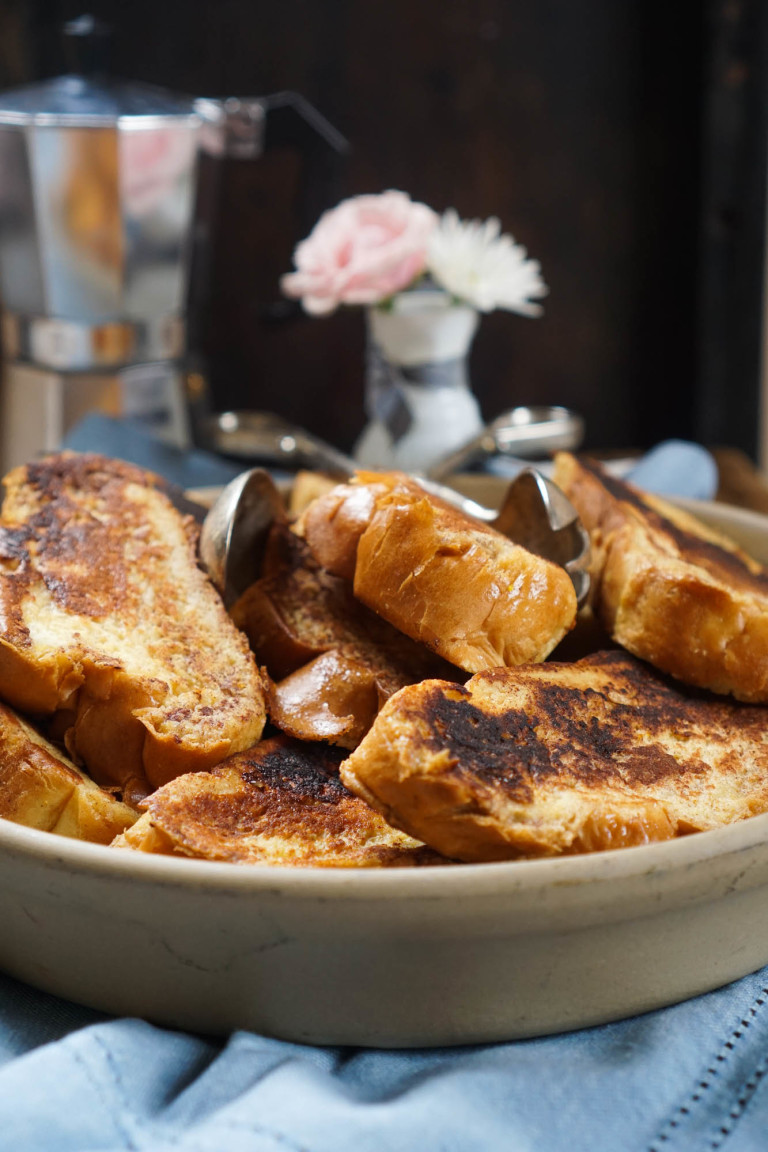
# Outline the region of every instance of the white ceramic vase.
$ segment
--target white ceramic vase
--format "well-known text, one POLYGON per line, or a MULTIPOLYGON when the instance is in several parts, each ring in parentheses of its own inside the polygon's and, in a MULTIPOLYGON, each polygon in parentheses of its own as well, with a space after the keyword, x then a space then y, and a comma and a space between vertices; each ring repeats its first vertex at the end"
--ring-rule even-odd
POLYGON ((445 293, 437 291, 415 291, 398 294, 387 308, 371 307, 367 314, 368 334, 366 376, 366 410, 370 419, 355 448, 354 457, 361 467, 422 471, 475 436, 483 425, 479 405, 469 386, 468 355, 478 323, 478 312, 469 306, 453 304, 445 293))

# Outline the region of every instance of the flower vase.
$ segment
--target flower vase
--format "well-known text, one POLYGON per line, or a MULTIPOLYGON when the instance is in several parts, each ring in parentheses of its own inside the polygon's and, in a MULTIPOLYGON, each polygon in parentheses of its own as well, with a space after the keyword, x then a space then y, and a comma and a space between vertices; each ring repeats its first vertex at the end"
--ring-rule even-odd
POLYGON ((385 307, 371 307, 367 312, 366 410, 370 419, 354 450, 355 461, 363 468, 423 471, 477 435, 483 426, 479 405, 469 386, 468 355, 479 320, 475 308, 455 303, 442 291, 414 291, 397 294, 385 307))

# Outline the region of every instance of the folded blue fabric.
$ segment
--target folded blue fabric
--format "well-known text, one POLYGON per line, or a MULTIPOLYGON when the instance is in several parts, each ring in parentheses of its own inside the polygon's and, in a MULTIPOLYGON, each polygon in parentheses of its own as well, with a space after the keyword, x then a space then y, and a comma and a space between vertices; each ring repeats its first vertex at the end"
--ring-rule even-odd
MULTIPOLYGON (((570 1034, 504 1044, 449 1049, 394 1051, 307 1047, 239 1031, 221 1042, 159 1028, 139 1020, 115 1020, 62 1001, 0 975, 0 1148, 15 1152, 109 1152, 126 1149, 179 1152, 464 1152, 468 1149, 537 1152, 679 1152, 692 1149, 762 1152, 768 1143, 768 973, 767 968, 721 990, 645 1016, 570 1034)), ((712 496, 700 459, 673 444, 655 467, 672 476, 686 452, 688 460, 670 494, 712 496), (678 485, 696 471, 696 492, 678 485)), ((179 482, 194 484, 223 482, 185 471, 188 463, 162 451, 137 460, 179 482)), ((71 445, 121 454, 99 424, 96 443, 78 438, 71 445)), ((147 446, 129 435, 123 450, 147 452, 147 446)))
MULTIPOLYGON (((638 487, 661 496, 708 500, 714 499, 718 485, 718 469, 712 454, 700 445, 687 441, 674 439, 661 442, 638 459, 630 462, 625 461, 607 465, 608 469, 630 481, 638 487)), ((518 457, 498 456, 488 460, 486 469, 499 477, 512 478, 528 463, 518 457)), ((542 471, 551 471, 550 465, 542 465, 542 471)))
POLYGON ((647 453, 625 473, 625 477, 638 487, 662 496, 681 497, 705 500, 713 499, 718 488, 718 470, 715 460, 709 452, 698 444, 680 440, 669 440, 661 443, 647 453))
POLYGON ((186 1152, 466 1152, 467 1148, 511 1152, 668 1152, 724 1148, 731 1152, 763 1152, 768 1139, 768 968, 733 985, 671 1008, 614 1024, 565 1035, 491 1046, 409 1051, 312 1048, 238 1031, 223 1043, 154 1027, 137 1019, 96 1022, 97 1014, 69 1006, 2 977, 0 986, 0 1147, 17 1152, 108 1152, 125 1149, 186 1152))
POLYGON ((97 452, 147 468, 184 488, 196 488, 225 485, 243 470, 243 465, 200 450, 183 450, 153 437, 139 422, 108 417, 95 412, 83 418, 64 438, 62 447, 70 450, 97 452))

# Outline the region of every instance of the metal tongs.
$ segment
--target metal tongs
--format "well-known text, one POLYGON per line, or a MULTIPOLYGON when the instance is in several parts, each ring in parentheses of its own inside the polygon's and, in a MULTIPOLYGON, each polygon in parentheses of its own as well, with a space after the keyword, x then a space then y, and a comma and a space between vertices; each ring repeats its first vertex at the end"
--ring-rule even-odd
POLYGON ((584 439, 584 421, 574 412, 561 406, 518 406, 499 415, 478 434, 456 450, 441 458, 428 469, 427 475, 434 480, 442 480, 494 456, 505 456, 520 460, 540 459, 556 452, 576 450, 584 439))
MULTIPOLYGON (((204 448, 233 458, 285 469, 308 468, 347 478, 351 462, 349 457, 307 431, 270 412, 245 410, 223 412, 208 418, 202 426, 200 439, 204 448)), ((493 456, 504 456, 521 462, 540 459, 560 450, 576 450, 583 440, 584 426, 582 418, 571 410, 560 406, 518 406, 499 415, 476 436, 429 467, 425 474, 437 482, 493 456)))
MULTIPOLYGON (((525 467, 511 482, 499 509, 491 509, 430 478, 414 475, 413 479, 427 491, 492 527, 529 550, 564 567, 572 580, 579 605, 583 604, 589 590, 589 537, 571 503, 554 483, 533 467, 525 467)), ((200 536, 200 559, 228 606, 259 577, 269 527, 282 511, 282 498, 270 474, 264 468, 253 468, 241 474, 226 486, 205 517, 200 536)), ((334 464, 334 473, 349 478, 358 470, 355 461, 334 449, 330 449, 334 464)), ((298 437, 303 430, 295 429, 283 434, 298 437)))

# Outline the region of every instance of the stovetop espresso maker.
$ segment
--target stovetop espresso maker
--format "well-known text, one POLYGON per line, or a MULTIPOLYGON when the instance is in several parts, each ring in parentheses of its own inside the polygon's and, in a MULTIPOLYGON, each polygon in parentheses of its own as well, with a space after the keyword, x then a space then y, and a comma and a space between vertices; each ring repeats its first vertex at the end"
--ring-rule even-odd
POLYGON ((311 106, 294 92, 255 98, 187 98, 153 87, 102 78, 99 55, 100 29, 87 17, 66 26, 67 40, 78 52, 74 73, 0 95, 0 302, 2 306, 2 405, 0 409, 0 462, 4 470, 58 444, 69 427, 90 410, 140 419, 160 437, 182 446, 190 440, 186 363, 191 265, 206 231, 197 193, 201 163, 205 157, 254 159, 270 148, 291 147, 303 154, 298 229, 306 228, 335 197, 346 140, 311 106))

